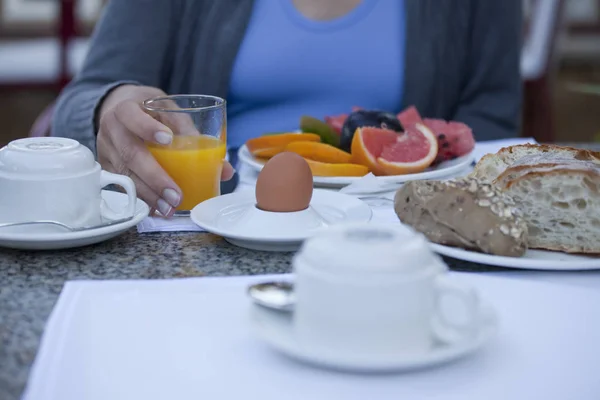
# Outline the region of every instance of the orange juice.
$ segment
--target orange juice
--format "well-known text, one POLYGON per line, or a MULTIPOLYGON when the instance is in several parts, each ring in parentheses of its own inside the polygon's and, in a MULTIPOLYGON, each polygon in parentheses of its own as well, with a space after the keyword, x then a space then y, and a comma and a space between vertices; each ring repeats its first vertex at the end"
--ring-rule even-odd
POLYGON ((195 136, 179 136, 175 135, 171 145, 165 146, 153 144, 148 145, 149 150, 162 167, 179 186, 183 193, 183 198, 178 210, 190 210, 203 201, 220 195, 220 181, 223 163, 226 153, 225 142, 217 138, 205 135, 195 136))

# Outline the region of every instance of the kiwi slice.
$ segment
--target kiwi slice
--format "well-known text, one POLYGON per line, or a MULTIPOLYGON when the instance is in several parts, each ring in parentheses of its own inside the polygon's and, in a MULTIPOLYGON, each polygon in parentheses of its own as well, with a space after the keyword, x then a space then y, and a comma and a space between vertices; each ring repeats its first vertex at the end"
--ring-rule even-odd
POLYGON ((302 116, 300 122, 300 128, 303 133, 312 133, 316 134, 320 136, 322 142, 339 148, 340 142, 340 137, 335 130, 326 123, 316 118, 308 116, 302 116))

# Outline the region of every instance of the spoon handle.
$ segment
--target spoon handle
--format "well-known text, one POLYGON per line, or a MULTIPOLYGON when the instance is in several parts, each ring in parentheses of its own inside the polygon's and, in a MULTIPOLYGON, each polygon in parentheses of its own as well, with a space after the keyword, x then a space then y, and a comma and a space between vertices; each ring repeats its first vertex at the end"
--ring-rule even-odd
POLYGON ((47 220, 30 221, 10 223, 0 223, 0 228, 19 226, 42 225, 52 225, 61 227, 68 230, 72 232, 76 232, 99 228, 116 225, 131 220, 134 216, 126 218, 109 221, 105 223, 93 226, 76 227, 72 227, 63 223, 57 221, 47 220))
POLYGON ((44 220, 40 220, 38 221, 15 222, 13 223, 2 223, 0 224, 0 228, 19 226, 38 225, 53 225, 62 227, 69 230, 75 229, 71 227, 57 221, 44 220))

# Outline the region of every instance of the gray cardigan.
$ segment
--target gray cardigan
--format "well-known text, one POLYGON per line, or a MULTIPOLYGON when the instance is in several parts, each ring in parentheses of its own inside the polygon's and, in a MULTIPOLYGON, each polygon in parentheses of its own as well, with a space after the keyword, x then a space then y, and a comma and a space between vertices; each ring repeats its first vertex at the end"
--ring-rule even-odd
MULTIPOLYGON (((60 95, 52 124, 52 135, 74 138, 95 151, 95 113, 104 96, 113 88, 126 82, 157 87, 170 94, 192 93, 217 95, 226 98, 232 68, 252 11, 253 0, 110 0, 93 34, 90 49, 82 70, 60 95)), ((471 126, 478 140, 517 136, 519 132, 522 90, 519 69, 521 42, 522 0, 406 0, 407 39, 403 106, 415 104, 423 116, 459 120, 471 126)), ((380 90, 395 90, 383 86, 380 90)))

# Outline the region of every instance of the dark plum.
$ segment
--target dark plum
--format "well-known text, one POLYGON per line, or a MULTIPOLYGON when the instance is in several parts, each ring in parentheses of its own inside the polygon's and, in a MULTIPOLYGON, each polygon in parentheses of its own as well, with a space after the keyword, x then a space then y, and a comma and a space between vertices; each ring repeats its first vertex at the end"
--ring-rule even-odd
POLYGON ((356 129, 360 127, 374 127, 392 130, 399 132, 403 132, 404 130, 403 126, 394 114, 375 110, 358 110, 349 114, 343 125, 340 142, 340 149, 350 152, 352 140, 356 129))

